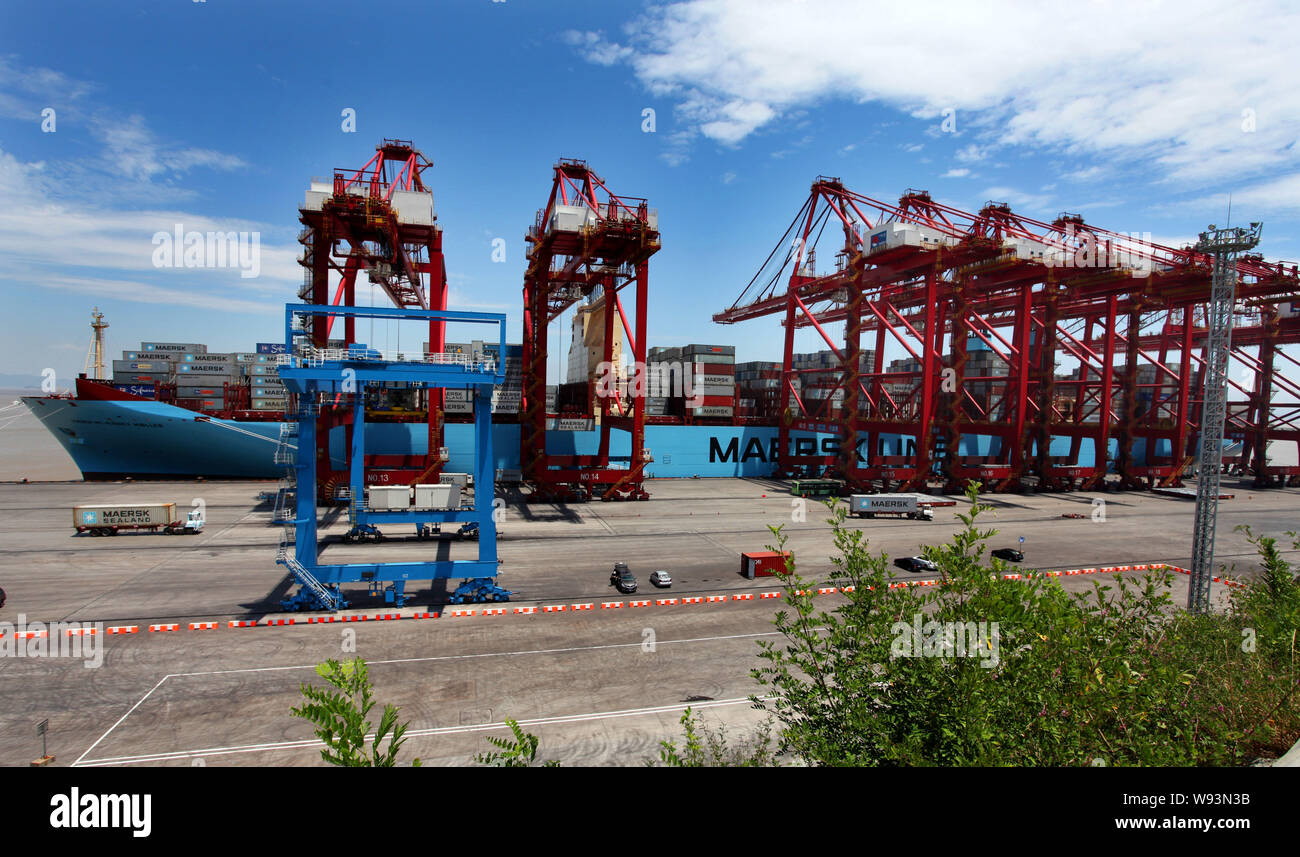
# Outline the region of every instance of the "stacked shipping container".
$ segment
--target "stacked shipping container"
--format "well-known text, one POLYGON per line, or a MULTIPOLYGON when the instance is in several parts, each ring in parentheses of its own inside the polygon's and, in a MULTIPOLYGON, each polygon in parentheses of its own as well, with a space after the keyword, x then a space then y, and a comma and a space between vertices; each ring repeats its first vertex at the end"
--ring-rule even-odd
POLYGON ((735 389, 735 346, 691 344, 683 348, 683 365, 689 363, 692 380, 690 398, 686 401, 687 412, 691 417, 698 418, 730 420, 734 415, 736 394, 735 389))
POLYGON ((257 352, 225 353, 209 353, 205 344, 196 343, 165 343, 143 342, 138 350, 123 352, 123 359, 113 361, 113 385, 120 390, 152 399, 161 387, 173 386, 176 405, 210 412, 233 408, 282 412, 287 407, 287 392, 278 377, 275 354, 283 351, 283 345, 276 343, 259 343, 257 352))
POLYGON ((780 416, 783 409, 780 401, 782 366, 780 362, 752 361, 735 365, 735 379, 738 393, 736 417, 752 419, 775 419, 780 416))
MULTIPOLYGON (((445 347, 446 353, 467 354, 474 360, 491 359, 502 363, 506 376, 505 382, 494 389, 492 397, 492 413, 497 414, 518 414, 522 401, 522 345, 507 344, 505 358, 502 362, 498 343, 473 342, 469 343, 448 343, 445 347)), ((464 389, 447 389, 444 394, 445 414, 473 414, 473 407, 469 391, 464 389)), ((424 343, 424 351, 428 354, 428 344, 424 343)))
POLYGON ((647 394, 646 411, 648 417, 679 417, 693 419, 732 419, 734 412, 736 391, 735 384, 735 346, 693 344, 679 348, 651 348, 647 356, 647 394))

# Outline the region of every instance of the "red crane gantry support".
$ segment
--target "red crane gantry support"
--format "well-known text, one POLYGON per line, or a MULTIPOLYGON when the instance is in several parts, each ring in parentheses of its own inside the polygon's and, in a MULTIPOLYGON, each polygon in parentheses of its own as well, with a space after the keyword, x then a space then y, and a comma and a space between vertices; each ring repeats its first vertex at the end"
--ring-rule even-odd
MULTIPOLYGON (((432 195, 421 175, 432 163, 408 141, 384 139, 374 155, 360 170, 335 170, 331 180, 314 179, 300 214, 304 281, 298 297, 315 305, 355 306, 356 280, 363 269, 397 307, 446 310, 447 284, 441 229, 436 223, 432 195), (331 270, 340 276, 331 299, 329 283, 331 270)), ((439 454, 443 444, 443 390, 428 389, 426 405, 428 448, 425 455, 378 454, 366 456, 367 477, 393 484, 411 484, 436 479, 443 465, 439 454)), ((329 429, 346 424, 350 448, 352 406, 340 401, 320 408, 317 457, 318 492, 323 499, 333 500, 339 488, 348 484, 348 473, 332 468, 328 448, 329 429)), ((331 340, 334 316, 310 318, 312 345, 325 349, 331 340)), ((430 321, 428 349, 433 353, 445 351, 445 322, 430 321)), ((342 347, 356 343, 355 318, 344 318, 342 347)))
MULTIPOLYGON (((989 203, 976 215, 935 202, 926 192, 909 190, 893 205, 848 191, 837 178, 820 177, 776 248, 734 304, 713 318, 719 324, 784 314, 784 355, 777 476, 833 474, 858 490, 923 490, 932 479, 955 491, 972 478, 995 490, 1098 488, 1112 469, 1125 488, 1177 485, 1192 459, 1199 415, 1200 373, 1212 268, 1210 257, 1087 225, 1079 215, 1063 214, 1050 224, 1014 213, 1006 203, 989 203), (815 329, 839 360, 837 382, 814 389, 800 383, 801 375, 826 370, 793 368, 794 332, 803 326, 815 329), (838 455, 818 454, 816 443, 792 438, 792 431, 838 434, 838 455), (829 227, 836 263, 830 272, 815 271, 816 248, 829 227), (883 358, 891 342, 911 358, 900 370, 888 371, 883 358), (1080 363, 1074 377, 1057 377, 1057 358, 1067 356, 1080 363), (864 367, 862 337, 873 334, 873 361, 864 367), (837 343, 825 327, 842 322, 844 339, 837 343), (972 342, 993 358, 973 364, 972 342)), ((1244 442, 1240 465, 1262 486, 1300 483, 1300 467, 1268 466, 1263 453, 1270 441, 1300 442, 1300 385, 1279 371, 1280 359, 1298 365, 1280 346, 1300 341, 1297 265, 1241 257, 1233 354, 1255 377, 1236 386, 1246 400, 1230 403, 1227 436, 1244 442)))
POLYGON ((528 265, 523 288, 523 400, 521 410, 521 467, 533 501, 566 501, 598 496, 602 499, 648 499, 642 484, 648 453, 644 448, 645 384, 630 384, 623 415, 611 413, 612 398, 599 395, 600 439, 596 455, 561 455, 547 453, 546 389, 549 324, 583 298, 604 297, 604 362, 611 363, 615 313, 625 328, 635 377, 644 377, 647 342, 648 259, 660 248, 657 212, 649 208, 646 199, 615 196, 583 160, 561 159, 555 166, 550 197, 526 236, 528 265), (630 452, 627 467, 611 467, 610 429, 630 432, 630 452), (619 293, 634 283, 634 333, 619 293))

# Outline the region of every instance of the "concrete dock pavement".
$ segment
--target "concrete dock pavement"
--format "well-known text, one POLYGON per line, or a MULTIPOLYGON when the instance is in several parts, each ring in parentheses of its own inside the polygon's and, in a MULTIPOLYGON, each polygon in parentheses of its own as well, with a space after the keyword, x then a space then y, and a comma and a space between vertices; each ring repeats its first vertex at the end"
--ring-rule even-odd
MULTIPOLYGON (((262 482, 0 484, 0 583, 9 595, 0 622, 78 620, 136 627, 137 632, 103 636, 102 667, 88 670, 76 659, 0 659, 0 690, 8 701, 0 717, 0 762, 30 762, 32 724, 49 717, 51 748, 60 765, 319 764, 309 724, 287 715, 320 660, 361 656, 371 663, 377 699, 398 704, 411 725, 409 751, 431 764, 466 765, 512 717, 542 738, 542 756, 595 765, 637 764, 657 756, 660 740, 681 737, 678 720, 688 704, 707 722, 727 725, 743 735, 762 719, 749 706, 758 640, 774 638, 773 617, 782 602, 760 596, 780 589, 773 578, 749 580, 740 575, 740 553, 774 544, 769 525, 783 524, 802 574, 828 589, 833 547, 826 509, 815 501, 801 506, 767 480, 653 480, 649 502, 506 506, 501 545, 501 583, 518 594, 509 605, 463 605, 464 614, 440 613, 445 587, 424 582, 407 590, 412 602, 399 610, 359 588, 346 592, 353 605, 334 619, 368 616, 367 620, 308 623, 313 614, 279 614, 278 602, 291 588, 284 569, 273 562, 281 530, 258 495, 274 486, 262 482), (200 536, 133 534, 94 539, 73 533, 72 505, 123 500, 205 503, 208 525, 200 536), (627 562, 641 583, 636 596, 619 595, 608 583, 614 561, 627 562), (647 576, 660 567, 673 574, 672 590, 654 590, 647 576), (151 623, 177 630, 150 632, 151 623)), ((1093 520, 1094 494, 988 496, 994 547, 1025 545, 1026 562, 1007 573, 1163 563, 1187 567, 1193 504, 1179 499, 1138 493, 1105 495, 1105 520, 1093 520)), ((1217 559, 1247 569, 1258 564, 1252 548, 1232 527, 1245 521, 1266 534, 1295 528, 1300 489, 1254 493, 1240 491, 1221 507, 1217 559)), ((427 542, 394 530, 380 544, 342 544, 345 523, 334 513, 322 528, 327 561, 473 555, 473 542, 427 542)), ((945 541, 958 529, 957 507, 938 508, 935 521, 849 520, 878 549, 899 557, 945 541)), ((1055 577, 1069 590, 1090 589, 1100 573, 1055 577)), ((1187 577, 1175 574, 1170 594, 1176 605, 1186 600, 1187 577)))

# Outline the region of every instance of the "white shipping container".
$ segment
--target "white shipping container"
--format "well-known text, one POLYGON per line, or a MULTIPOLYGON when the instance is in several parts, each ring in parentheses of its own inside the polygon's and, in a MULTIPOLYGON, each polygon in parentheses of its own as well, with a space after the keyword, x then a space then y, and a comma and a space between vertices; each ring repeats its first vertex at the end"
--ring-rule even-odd
POLYGON ((879 494, 875 495, 850 495, 850 513, 860 517, 873 517, 878 514, 895 515, 917 519, 932 520, 933 512, 930 507, 921 505, 916 496, 892 494, 879 494))
POLYGON ((596 221, 596 215, 590 208, 583 206, 556 205, 551 216, 549 227, 549 231, 579 232, 586 226, 594 225, 596 221))
POLYGON ((1008 249, 1012 250, 1019 259, 1038 262, 1049 265, 1061 265, 1065 258, 1065 251, 1061 248, 1031 239, 1023 238, 1009 238, 1004 240, 1003 245, 1008 249))
POLYGON ((305 192, 304 209, 316 211, 322 210, 326 200, 333 196, 332 185, 325 182, 312 182, 310 188, 305 192))
POLYGON ((113 371, 113 382, 121 384, 165 384, 169 382, 171 377, 168 373, 162 373, 131 371, 113 371))
POLYGON ((366 489, 368 507, 372 510, 382 511, 391 510, 405 510, 410 508, 410 486, 371 486, 366 489))
POLYGON ((171 370, 171 364, 167 360, 112 360, 112 371, 133 371, 166 373, 171 370))
POLYGON ((545 422, 547 431, 592 431, 595 427, 595 423, 594 419, 573 418, 548 418, 545 422))
POLYGON ((176 503, 123 503, 121 504, 96 504, 75 506, 73 510, 73 527, 150 526, 162 526, 178 521, 176 503))
POLYGON ((414 507, 418 509, 437 510, 458 509, 460 504, 459 496, 460 486, 454 483, 420 484, 415 485, 415 502, 414 507))
POLYGON ((172 343, 142 342, 140 350, 146 352, 176 353, 207 354, 207 348, 206 344, 188 343, 172 343))
POLYGON ((917 497, 905 495, 851 495, 850 512, 857 513, 867 511, 913 512, 917 510, 917 497))
POLYGON ((949 246, 956 243, 956 239, 933 228, 907 223, 891 222, 870 233, 868 240, 868 254, 904 246, 908 246, 932 249, 942 246, 949 246))
POLYGON ((434 219, 433 193, 429 191, 410 191, 394 190, 391 197, 392 208, 398 214, 398 222, 422 225, 433 225, 434 219))
POLYGON ((697 374, 693 376, 693 383, 696 385, 714 386, 727 385, 734 385, 736 376, 728 374, 697 374))

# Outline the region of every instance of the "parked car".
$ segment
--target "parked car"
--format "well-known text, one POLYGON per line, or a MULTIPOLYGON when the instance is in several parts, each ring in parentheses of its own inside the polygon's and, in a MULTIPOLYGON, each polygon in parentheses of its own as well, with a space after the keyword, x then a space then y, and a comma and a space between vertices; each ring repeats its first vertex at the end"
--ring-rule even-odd
POLYGON ((672 586, 672 579, 669 573, 665 570, 656 570, 651 574, 649 579, 652 585, 662 588, 667 588, 672 586))
POLYGON ((3 588, 0 588, 0 608, 4 607, 6 600, 6 596, 3 588))
POLYGON ((626 563, 620 562, 616 562, 610 577, 610 584, 616 587, 620 593, 627 594, 631 594, 637 592, 637 581, 629 569, 626 563))
POLYGON ((992 551, 991 555, 1011 562, 1022 562, 1024 558, 1024 553, 1020 550, 1012 548, 1000 548, 992 551))
POLYGON ((894 564, 899 567, 907 571, 916 573, 927 572, 938 572, 938 567, 933 562, 923 557, 916 556, 895 559, 894 564))

